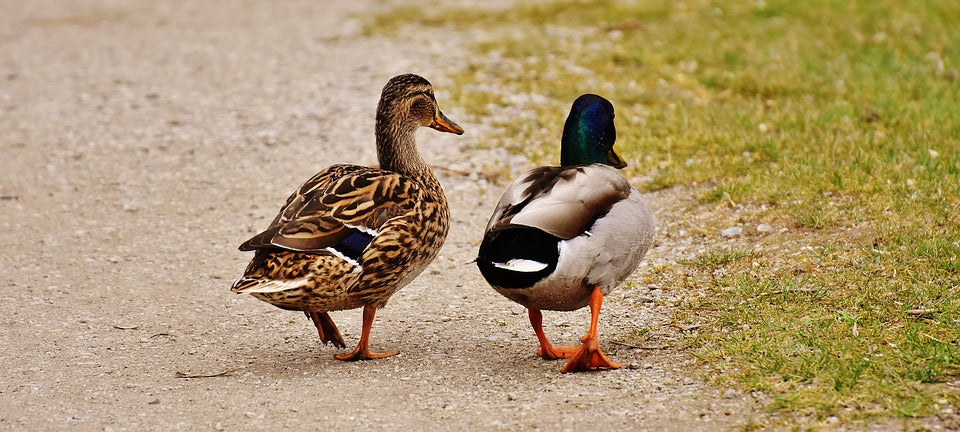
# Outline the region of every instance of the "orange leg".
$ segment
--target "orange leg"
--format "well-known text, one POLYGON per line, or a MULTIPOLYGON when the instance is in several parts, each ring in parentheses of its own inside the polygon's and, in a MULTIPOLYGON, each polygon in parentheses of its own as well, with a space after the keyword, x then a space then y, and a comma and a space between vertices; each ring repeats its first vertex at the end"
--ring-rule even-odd
POLYGON ((345 348, 346 346, 342 336, 332 318, 325 312, 305 311, 306 316, 311 319, 316 327, 320 338, 323 343, 331 342, 335 346, 341 348, 345 348))
POLYGON ((594 368, 621 368, 620 364, 614 363, 605 355, 599 347, 599 341, 597 333, 598 318, 603 298, 603 294, 599 288, 595 288, 591 296, 589 304, 591 311, 591 324, 587 333, 581 340, 583 344, 580 348, 570 359, 561 371, 561 373, 584 371, 594 368))
POLYGON ((540 310, 530 308, 528 312, 530 322, 540 343, 540 347, 537 352, 537 355, 548 360, 552 360, 571 357, 580 349, 579 345, 560 347, 555 347, 549 342, 542 329, 542 314, 540 310))
POLYGON ((372 352, 368 350, 369 335, 375 316, 376 311, 374 307, 365 304, 363 311, 363 319, 361 337, 356 347, 351 353, 336 355, 335 358, 344 361, 351 361, 377 359, 389 357, 398 354, 398 351, 382 352, 372 352))

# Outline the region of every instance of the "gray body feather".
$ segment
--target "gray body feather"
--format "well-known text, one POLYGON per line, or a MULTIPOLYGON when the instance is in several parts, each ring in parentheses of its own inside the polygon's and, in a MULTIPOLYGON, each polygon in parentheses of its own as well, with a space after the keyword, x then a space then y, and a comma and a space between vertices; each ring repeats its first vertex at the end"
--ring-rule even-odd
POLYGON ((553 272, 528 287, 518 288, 506 288, 493 284, 494 289, 508 298, 529 308, 566 311, 579 309, 587 305, 593 288, 598 286, 605 295, 618 286, 637 266, 651 246, 656 224, 653 215, 638 191, 612 167, 599 164, 565 167, 541 167, 521 175, 505 192, 487 226, 488 233, 520 226, 536 228, 559 238, 559 257, 553 272))

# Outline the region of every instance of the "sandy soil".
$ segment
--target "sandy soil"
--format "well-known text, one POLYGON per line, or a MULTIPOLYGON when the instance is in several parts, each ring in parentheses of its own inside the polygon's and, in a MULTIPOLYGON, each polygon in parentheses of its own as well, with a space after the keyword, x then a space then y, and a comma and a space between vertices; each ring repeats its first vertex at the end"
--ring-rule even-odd
MULTIPOLYGON (((471 262, 486 219, 505 185, 445 170, 438 171, 452 206, 452 231, 437 261, 378 314, 371 348, 401 350, 398 356, 379 361, 344 363, 332 359, 339 350, 321 345, 306 318, 228 291, 250 257, 235 247, 269 222, 288 192, 319 169, 336 162, 374 164, 373 113, 382 84, 396 73, 417 72, 434 82, 443 111, 468 131, 462 138, 425 129, 419 136, 422 152, 431 164, 471 172, 502 153, 474 150, 489 131, 449 102, 444 74, 455 70, 465 36, 438 32, 435 45, 362 36, 357 16, 390 7, 376 0, 344 2, 293 1, 271 6, 271 2, 103 1, 0 1, 0 264, 0 362, 0 430, 112 430, 383 429, 448 430, 457 424, 466 430, 574 430, 588 424, 616 430, 727 430, 755 417, 752 397, 715 389, 691 378, 692 359, 676 349, 636 349, 609 342, 637 330, 650 329, 654 346, 673 337, 660 301, 670 295, 642 285, 610 295, 601 317, 601 343, 613 358, 629 366, 621 370, 560 376, 561 362, 540 361, 524 310, 488 288, 471 262)), ((558 344, 572 343, 586 330, 587 311, 545 314, 546 331, 558 344)), ((359 336, 360 310, 332 313, 351 348, 359 336)), ((634 278, 651 264, 675 259, 680 249, 664 235, 634 278)), ((650 196, 654 209, 665 208, 671 196, 650 196)), ((660 215, 665 232, 673 229, 669 215, 660 215)))

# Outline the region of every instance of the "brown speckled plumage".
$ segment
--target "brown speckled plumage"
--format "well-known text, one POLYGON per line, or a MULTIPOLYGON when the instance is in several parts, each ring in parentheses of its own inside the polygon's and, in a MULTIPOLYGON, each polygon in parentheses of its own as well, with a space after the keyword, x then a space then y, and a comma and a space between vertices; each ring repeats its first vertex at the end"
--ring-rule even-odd
MULTIPOLYGON (((232 286, 234 292, 251 294, 257 298, 284 309, 303 311, 314 320, 323 341, 343 346, 342 339, 326 312, 365 307, 364 332, 368 333, 374 310, 383 307, 394 293, 414 279, 435 258, 447 235, 449 224, 449 209, 441 185, 415 149, 414 134, 419 126, 428 126, 445 132, 462 133, 462 129, 444 116, 437 107, 430 83, 417 75, 401 75, 390 80, 384 88, 378 108, 376 137, 380 169, 351 165, 334 165, 320 172, 304 183, 288 199, 268 228, 241 245, 239 249, 257 251, 241 278, 232 286)), ((366 351, 366 340, 363 335, 357 349, 366 351)), ((346 360, 370 358, 361 353, 346 360)))

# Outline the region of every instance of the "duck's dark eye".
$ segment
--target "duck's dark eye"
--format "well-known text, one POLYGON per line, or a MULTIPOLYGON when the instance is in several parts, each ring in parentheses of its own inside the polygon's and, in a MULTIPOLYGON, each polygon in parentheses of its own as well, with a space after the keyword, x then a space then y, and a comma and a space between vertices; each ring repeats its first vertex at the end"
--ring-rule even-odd
POLYGON ((413 103, 410 110, 413 117, 421 119, 428 119, 432 121, 434 114, 434 109, 432 100, 425 97, 418 97, 413 103))

